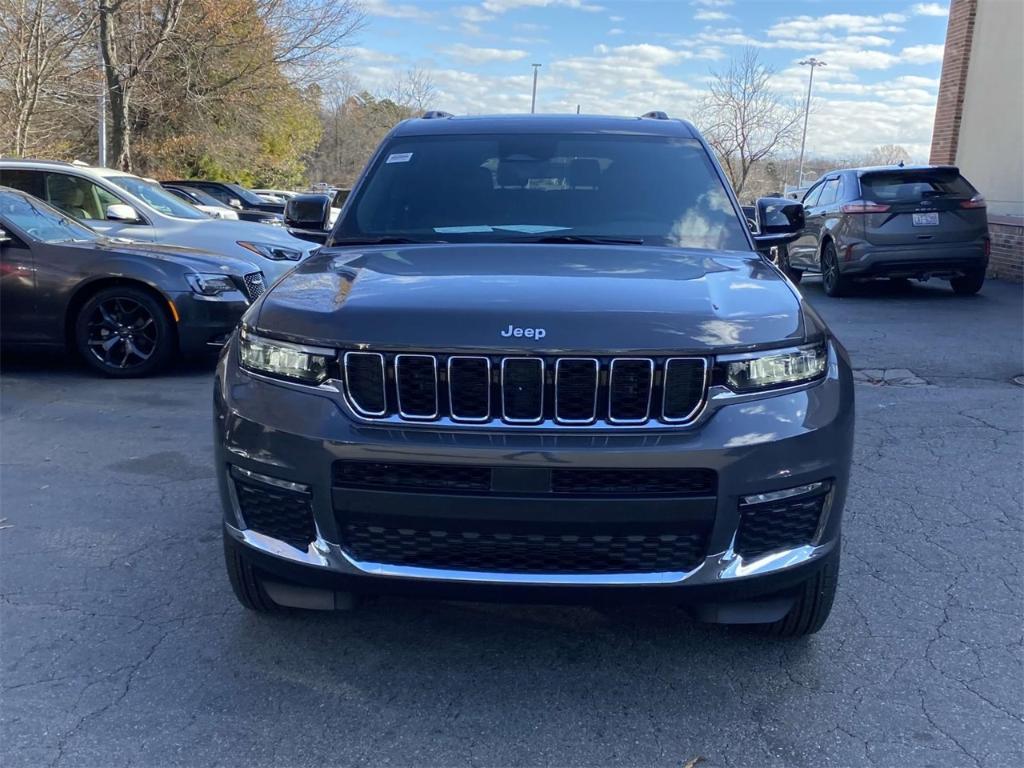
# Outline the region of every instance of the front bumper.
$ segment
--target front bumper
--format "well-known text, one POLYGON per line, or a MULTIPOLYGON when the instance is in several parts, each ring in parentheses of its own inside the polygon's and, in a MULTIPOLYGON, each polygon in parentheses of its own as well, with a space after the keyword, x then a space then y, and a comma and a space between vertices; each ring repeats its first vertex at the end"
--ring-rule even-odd
POLYGON ((972 242, 921 246, 909 245, 874 246, 863 242, 855 243, 850 246, 850 258, 846 257, 846 246, 841 249, 839 263, 840 273, 854 277, 951 277, 960 276, 972 271, 985 270, 988 262, 985 239, 972 242))
POLYGON ((222 355, 215 388, 215 449, 228 546, 238 547, 268 578, 324 589, 351 592, 409 592, 448 597, 545 600, 588 599, 595 594, 650 597, 656 594, 678 602, 751 598, 790 588, 804 579, 837 548, 852 451, 853 391, 850 367, 841 347, 831 344, 828 376, 815 384, 731 404, 714 404, 714 413, 691 427, 619 434, 596 431, 475 431, 361 424, 350 417, 343 399, 326 390, 310 390, 269 381, 240 371, 233 341, 222 355), (622 498, 589 504, 586 513, 632 523, 649 515, 709 516, 710 526, 702 558, 695 564, 653 572, 567 573, 464 570, 359 559, 341 543, 347 514, 377 506, 406 520, 439 515, 482 518, 507 515, 547 522, 574 519, 573 500, 517 500, 472 496, 427 498, 427 494, 344 492, 335 487, 334 463, 350 461, 494 467, 500 469, 544 468, 709 469, 718 474, 716 496, 666 505, 663 499, 622 498), (822 482, 831 483, 819 529, 810 541, 745 558, 735 550, 741 497, 822 482), (249 528, 240 512, 234 478, 240 470, 308 491, 317 535, 302 548, 249 528))
POLYGON ((205 351, 217 349, 224 345, 250 304, 239 291, 236 298, 228 297, 205 297, 189 291, 173 294, 169 298, 177 315, 177 332, 180 351, 187 356, 199 354, 205 351))

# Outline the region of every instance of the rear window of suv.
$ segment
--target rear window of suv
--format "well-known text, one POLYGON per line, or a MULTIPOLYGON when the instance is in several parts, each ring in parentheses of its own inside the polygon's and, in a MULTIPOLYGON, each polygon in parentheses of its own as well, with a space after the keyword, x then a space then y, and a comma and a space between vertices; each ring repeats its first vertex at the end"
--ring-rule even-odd
POLYGON ((867 200, 882 203, 918 203, 930 198, 940 197, 958 199, 969 199, 977 193, 970 183, 959 174, 946 171, 904 171, 875 173, 862 176, 861 183, 863 197, 867 200))
POLYGON ((421 241, 502 242, 530 237, 557 236, 634 239, 649 244, 722 250, 751 250, 744 225, 701 142, 690 138, 583 134, 490 134, 397 137, 383 149, 334 233, 335 239, 366 237, 400 237, 421 241))

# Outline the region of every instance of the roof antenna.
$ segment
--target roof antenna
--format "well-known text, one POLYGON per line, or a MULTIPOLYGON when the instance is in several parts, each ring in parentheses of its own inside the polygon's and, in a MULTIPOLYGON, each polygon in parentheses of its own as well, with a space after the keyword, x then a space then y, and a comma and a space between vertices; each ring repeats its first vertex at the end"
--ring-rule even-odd
POLYGON ((904 166, 904 161, 901 159, 898 165, 898 167, 903 168, 904 166))

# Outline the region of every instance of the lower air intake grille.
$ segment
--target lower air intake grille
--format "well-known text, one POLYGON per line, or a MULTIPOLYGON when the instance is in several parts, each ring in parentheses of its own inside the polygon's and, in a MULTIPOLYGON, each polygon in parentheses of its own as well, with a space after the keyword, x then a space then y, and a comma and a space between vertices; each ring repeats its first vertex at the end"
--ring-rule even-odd
POLYGON ((240 509, 247 528, 304 549, 315 538, 316 532, 309 494, 287 490, 241 480, 236 477, 234 481, 240 509))
POLYGON ((669 496, 674 497, 697 496, 711 496, 716 494, 717 476, 712 469, 555 469, 552 473, 552 490, 554 494, 610 496, 669 496))
POLYGON ((755 557, 774 550, 792 548, 811 543, 817 531, 827 492, 816 496, 782 500, 777 502, 741 507, 740 522, 736 537, 735 551, 745 557, 755 557))
POLYGON ((362 524, 347 524, 343 530, 343 546, 356 559, 367 562, 457 570, 508 573, 598 573, 645 573, 690 570, 705 557, 706 534, 694 532, 638 534, 596 534, 576 535, 549 533, 502 533, 466 530, 459 531, 384 527, 362 524))
POLYGON ((470 493, 489 492, 491 487, 491 469, 486 467, 471 466, 391 463, 336 462, 334 466, 334 485, 338 487, 379 490, 470 493))

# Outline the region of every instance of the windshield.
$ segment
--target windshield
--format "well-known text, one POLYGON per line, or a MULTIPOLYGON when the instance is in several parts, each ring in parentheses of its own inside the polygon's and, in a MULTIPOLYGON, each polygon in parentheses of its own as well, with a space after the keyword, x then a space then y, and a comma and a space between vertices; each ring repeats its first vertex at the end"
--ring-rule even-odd
MULTIPOLYGON (((186 187, 185 193, 193 198, 197 204, 205 205, 220 208, 228 208, 230 207, 208 193, 200 189, 192 187, 186 187)), ((173 192, 173 189, 169 190, 173 192)))
POLYGON ((334 233, 335 242, 363 238, 398 238, 421 241, 509 242, 526 238, 611 239, 692 248, 750 250, 744 226, 701 143, 693 139, 623 135, 562 135, 512 134, 397 137, 384 149, 334 233))
POLYGON ((140 199, 154 209, 166 215, 179 218, 200 220, 209 218, 206 214, 176 197, 156 183, 132 176, 107 176, 107 180, 140 199))
POLYGON ((92 241, 98 238, 98 233, 39 200, 9 192, 0 192, 0 222, 9 222, 32 238, 47 243, 55 243, 71 241, 92 241))

